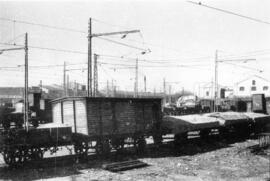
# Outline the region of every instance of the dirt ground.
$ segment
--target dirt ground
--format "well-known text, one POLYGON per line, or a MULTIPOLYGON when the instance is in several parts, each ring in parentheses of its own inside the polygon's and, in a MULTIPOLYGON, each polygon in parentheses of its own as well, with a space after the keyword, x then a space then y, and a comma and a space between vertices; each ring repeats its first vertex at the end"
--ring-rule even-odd
POLYGON ((46 158, 40 162, 33 162, 18 168, 8 168, 3 162, 2 156, 0 159, 0 179, 5 180, 70 180, 74 181, 89 180, 93 181, 102 180, 132 180, 136 181, 143 180, 184 180, 190 180, 194 181, 199 180, 239 180, 248 180, 252 181, 263 180, 265 181, 270 180, 270 149, 257 150, 258 139, 236 140, 222 140, 214 137, 207 140, 202 140, 198 138, 191 138, 188 143, 176 149, 172 141, 168 141, 158 148, 149 144, 145 153, 140 155, 134 153, 134 150, 131 148, 120 154, 112 153, 109 158, 98 158, 95 154, 89 155, 88 160, 83 163, 78 163, 76 158, 70 155, 58 157, 46 158), (103 169, 102 164, 125 160, 132 160, 137 159, 149 165, 145 167, 114 173, 103 169))

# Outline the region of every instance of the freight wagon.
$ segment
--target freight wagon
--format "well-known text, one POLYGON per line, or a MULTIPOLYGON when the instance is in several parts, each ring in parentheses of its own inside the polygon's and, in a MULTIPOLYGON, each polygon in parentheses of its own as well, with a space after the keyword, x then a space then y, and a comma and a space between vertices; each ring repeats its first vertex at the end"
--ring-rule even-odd
POLYGON ((93 97, 68 97, 55 100, 52 101, 52 118, 53 123, 61 123, 72 127, 73 136, 75 151, 78 154, 84 155, 87 154, 89 148, 94 149, 99 154, 108 154, 111 149, 120 150, 127 144, 132 144, 138 151, 142 151, 146 144, 145 137, 153 136, 155 142, 161 142, 160 128, 161 122, 161 99, 157 98, 115 98, 93 97))

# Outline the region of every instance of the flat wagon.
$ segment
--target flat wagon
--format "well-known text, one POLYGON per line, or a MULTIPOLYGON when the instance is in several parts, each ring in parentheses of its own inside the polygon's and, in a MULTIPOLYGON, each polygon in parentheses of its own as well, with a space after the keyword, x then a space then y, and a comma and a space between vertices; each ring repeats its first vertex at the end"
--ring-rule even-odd
POLYGON ((162 118, 161 109, 161 98, 115 98, 93 97, 67 97, 58 99, 52 101, 52 118, 53 123, 61 123, 72 127, 75 152, 82 155, 87 154, 89 148, 94 149, 97 153, 108 154, 112 148, 118 150, 123 148, 125 144, 133 144, 138 151, 142 151, 146 145, 145 137, 153 136, 155 142, 161 142, 160 127, 162 118))

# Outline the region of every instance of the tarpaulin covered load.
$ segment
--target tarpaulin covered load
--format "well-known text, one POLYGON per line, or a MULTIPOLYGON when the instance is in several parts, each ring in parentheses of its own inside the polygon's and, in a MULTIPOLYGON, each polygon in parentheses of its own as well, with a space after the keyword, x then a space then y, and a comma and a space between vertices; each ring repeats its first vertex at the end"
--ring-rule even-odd
POLYGON ((244 114, 248 117, 253 120, 253 122, 260 124, 270 124, 270 115, 260 113, 248 112, 244 112, 246 113, 242 113, 244 114))
POLYGON ((162 126, 163 130, 167 131, 171 133, 176 134, 192 131, 204 129, 209 129, 219 127, 219 121, 217 118, 205 116, 206 115, 185 115, 183 116, 164 116, 162 126))
POLYGON ((249 123, 253 122, 251 118, 244 113, 234 112, 214 112, 216 113, 212 113, 206 114, 206 116, 214 118, 218 118, 218 119, 220 126, 228 126, 236 124, 249 123))

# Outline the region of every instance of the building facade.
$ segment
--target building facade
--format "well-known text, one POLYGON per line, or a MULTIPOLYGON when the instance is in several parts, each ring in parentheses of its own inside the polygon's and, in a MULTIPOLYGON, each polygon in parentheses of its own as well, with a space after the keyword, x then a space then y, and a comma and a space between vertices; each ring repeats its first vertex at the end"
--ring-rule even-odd
POLYGON ((247 97, 252 95, 253 94, 265 94, 266 97, 270 97, 270 81, 266 79, 256 75, 253 75, 235 84, 234 91, 234 95, 238 97, 247 97))
MULTIPOLYGON (((214 82, 208 82, 210 83, 206 83, 199 86, 198 89, 197 96, 204 99, 213 99, 215 94, 214 93, 214 82)), ((217 95, 218 98, 223 98, 227 95, 226 90, 229 89, 221 85, 218 85, 217 90, 218 90, 217 95)))

